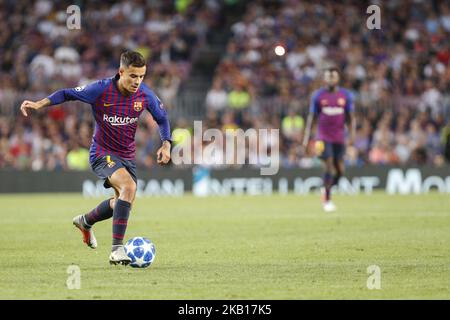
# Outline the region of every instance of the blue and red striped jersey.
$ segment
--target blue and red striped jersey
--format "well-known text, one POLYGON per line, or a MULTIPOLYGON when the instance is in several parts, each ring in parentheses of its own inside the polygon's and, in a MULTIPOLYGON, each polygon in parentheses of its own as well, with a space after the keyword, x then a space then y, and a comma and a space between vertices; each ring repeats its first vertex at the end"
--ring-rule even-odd
POLYGON ((338 143, 345 143, 345 127, 346 115, 354 111, 353 98, 349 90, 342 88, 338 88, 335 92, 331 92, 326 88, 321 88, 313 93, 311 101, 310 111, 318 116, 317 134, 316 138, 327 142, 338 143))
POLYGON ((91 104, 93 115, 95 119, 95 128, 90 149, 90 161, 109 154, 113 154, 128 160, 134 160, 136 149, 135 136, 139 117, 144 110, 148 110, 158 125, 160 134, 161 140, 171 140, 170 127, 167 114, 162 102, 150 88, 142 82, 137 92, 128 96, 124 96, 119 90, 117 86, 117 82, 119 75, 113 77, 97 81, 85 86, 74 88, 62 89, 55 92, 48 97, 52 105, 59 104, 67 101, 76 100, 91 104))

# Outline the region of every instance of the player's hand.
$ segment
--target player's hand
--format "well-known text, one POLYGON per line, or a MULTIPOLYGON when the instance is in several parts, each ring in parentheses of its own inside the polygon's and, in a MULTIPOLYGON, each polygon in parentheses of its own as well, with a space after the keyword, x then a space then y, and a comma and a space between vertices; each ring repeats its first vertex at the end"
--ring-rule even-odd
POLYGON ((349 146, 353 146, 355 140, 353 135, 350 135, 348 139, 348 144, 349 146))
POLYGON ((22 104, 20 108, 21 111, 24 116, 26 117, 28 116, 26 108, 27 109, 38 109, 42 106, 36 102, 31 101, 27 100, 25 100, 22 104))
POLYGON ((301 145, 300 144, 300 149, 303 154, 305 154, 307 150, 308 145, 308 141, 303 141, 301 145))
POLYGON ((306 149, 308 145, 308 143, 307 142, 303 142, 301 145, 301 148, 306 150, 306 149))
POLYGON ((170 160, 170 151, 171 145, 169 141, 164 141, 163 145, 162 146, 157 152, 157 163, 160 164, 167 164, 170 160))

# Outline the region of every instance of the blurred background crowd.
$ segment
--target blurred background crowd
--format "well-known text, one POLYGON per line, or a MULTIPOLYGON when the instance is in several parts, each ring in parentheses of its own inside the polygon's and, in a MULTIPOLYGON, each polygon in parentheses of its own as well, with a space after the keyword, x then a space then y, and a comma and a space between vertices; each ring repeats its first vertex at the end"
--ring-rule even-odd
MULTIPOLYGON (((0 121, 0 168, 33 169, 89 169, 85 152, 89 147, 94 126, 89 107, 80 103, 70 102, 58 107, 51 107, 26 119, 16 113, 23 99, 37 101, 62 88, 81 86, 102 78, 111 77, 117 74, 120 54, 126 49, 139 51, 147 60, 149 66, 145 83, 155 90, 167 108, 171 109, 181 84, 188 79, 196 49, 204 45, 208 33, 220 26, 222 1, 151 1, 141 0, 121 1, 52 1, 48 0, 26 1, 0 1, 0 121), (81 29, 69 29, 66 22, 70 15, 66 11, 70 5, 78 5, 81 10, 81 29)), ((156 131, 153 123, 147 116, 138 133, 139 149, 145 153, 139 156, 139 163, 146 166, 153 166, 146 159, 152 151, 156 131)))
MULTIPOLYGON (((280 148, 280 166, 290 168, 306 168, 320 165, 311 145, 305 151, 301 146, 312 92, 320 87, 323 67, 333 64, 341 70, 341 85, 353 92, 358 127, 355 143, 346 150, 346 163, 351 166, 376 165, 441 165, 450 162, 450 7, 446 1, 406 0, 378 1, 381 11, 381 29, 370 30, 366 26, 368 1, 248 1, 241 12, 231 10, 239 1, 210 0, 158 1, 135 0, 118 3, 105 1, 79 1, 82 13, 82 29, 70 31, 66 26, 66 7, 73 3, 42 1, 18 2, 0 0, 0 164, 0 168, 41 170, 70 169, 80 170, 89 169, 87 158, 94 125, 89 107, 80 103, 72 102, 35 113, 27 119, 17 114, 22 99, 38 100, 63 87, 73 87, 114 75, 118 67, 118 57, 125 48, 140 51, 150 63, 145 81, 161 98, 169 112, 184 108, 175 98, 190 79, 194 59, 202 59, 201 52, 218 31, 228 28, 229 36, 202 103, 203 118, 192 119, 188 116, 171 118, 174 143, 187 143, 186 134, 193 130, 193 120, 203 120, 203 128, 233 129, 266 128, 280 129, 280 141, 259 141, 269 148, 280 148), (232 24, 226 24, 226 15, 239 16, 232 24), (275 46, 283 46, 286 54, 275 54, 275 46)), ((142 116, 137 134, 138 166, 149 168, 155 166, 155 151, 160 145, 157 127, 150 116, 142 116)))

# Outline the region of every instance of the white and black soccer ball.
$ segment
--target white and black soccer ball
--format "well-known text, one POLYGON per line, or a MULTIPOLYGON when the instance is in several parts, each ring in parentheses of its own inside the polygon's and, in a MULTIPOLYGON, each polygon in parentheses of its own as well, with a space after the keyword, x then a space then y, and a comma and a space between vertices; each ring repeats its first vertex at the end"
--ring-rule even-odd
POLYGON ((130 266, 137 268, 145 268, 151 265, 155 258, 156 253, 155 246, 148 238, 140 237, 135 237, 129 240, 128 240, 124 247, 126 253, 131 260, 130 266))

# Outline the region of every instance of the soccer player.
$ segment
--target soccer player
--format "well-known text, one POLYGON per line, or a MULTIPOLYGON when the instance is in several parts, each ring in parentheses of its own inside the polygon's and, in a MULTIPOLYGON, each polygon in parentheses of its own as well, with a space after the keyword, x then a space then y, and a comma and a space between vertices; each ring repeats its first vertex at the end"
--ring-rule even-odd
POLYGON ((353 99, 351 93, 347 90, 338 86, 340 76, 337 68, 331 67, 324 70, 324 80, 325 86, 319 89, 313 93, 302 147, 306 148, 308 144, 310 136, 311 128, 317 124, 317 134, 315 137, 315 148, 324 165, 323 188, 323 209, 327 212, 335 211, 336 207, 331 200, 331 188, 338 183, 339 179, 344 173, 344 164, 343 159, 345 151, 345 125, 349 126, 349 137, 348 141, 349 145, 353 144, 356 128, 353 110, 353 99))
POLYGON ((116 196, 101 203, 94 209, 87 214, 76 216, 73 220, 73 224, 80 229, 83 235, 83 241, 90 247, 95 249, 98 245, 92 229, 95 223, 112 217, 112 249, 109 259, 110 263, 127 265, 132 261, 125 253, 123 241, 131 208, 135 198, 137 181, 135 159, 135 136, 138 118, 144 110, 148 110, 158 124, 162 145, 157 152, 157 162, 162 165, 167 164, 170 159, 171 138, 169 121, 162 103, 152 90, 142 82, 146 73, 146 62, 142 55, 137 52, 127 51, 120 56, 120 66, 118 72, 114 77, 103 79, 81 87, 58 90, 46 98, 36 102, 24 100, 20 108, 24 116, 28 116, 28 109, 40 109, 47 106, 56 105, 71 100, 77 100, 90 104, 96 124, 90 151, 90 165, 97 176, 104 180, 105 188, 113 188, 116 196))

